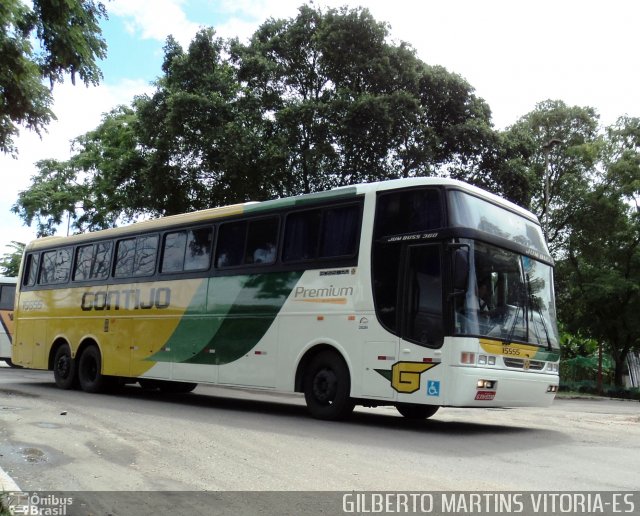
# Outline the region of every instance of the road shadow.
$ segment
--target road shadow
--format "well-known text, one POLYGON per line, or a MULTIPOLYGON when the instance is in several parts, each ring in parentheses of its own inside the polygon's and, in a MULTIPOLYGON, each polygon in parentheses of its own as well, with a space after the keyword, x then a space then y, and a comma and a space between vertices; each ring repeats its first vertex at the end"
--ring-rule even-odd
MULTIPOLYGON (((301 395, 212 386, 198 387, 195 392, 184 394, 171 394, 143 389, 136 385, 126 385, 103 394, 89 394, 79 391, 68 391, 68 396, 94 396, 117 406, 124 400, 138 400, 151 403, 149 411, 155 413, 158 407, 177 417, 181 417, 200 422, 222 423, 244 429, 255 429, 257 419, 261 428, 267 431, 287 433, 294 427, 296 433, 309 430, 311 434, 321 433, 325 438, 336 434, 336 438, 348 428, 355 428, 360 436, 367 436, 377 439, 383 434, 388 438, 397 432, 399 440, 408 434, 423 434, 455 439, 465 438, 517 441, 521 450, 525 443, 543 442, 557 444, 571 439, 560 430, 531 427, 509 421, 505 415, 505 424, 482 421, 483 416, 496 411, 507 412, 511 409, 469 408, 469 421, 447 421, 447 408, 443 408, 430 419, 422 420, 412 420, 404 418, 391 409, 382 407, 371 410, 356 409, 350 418, 344 421, 322 421, 310 418, 301 395), (297 422, 292 426, 293 418, 297 422)), ((39 383, 43 389, 60 391, 53 382, 39 383)), ((143 405, 136 410, 145 410, 143 405)))

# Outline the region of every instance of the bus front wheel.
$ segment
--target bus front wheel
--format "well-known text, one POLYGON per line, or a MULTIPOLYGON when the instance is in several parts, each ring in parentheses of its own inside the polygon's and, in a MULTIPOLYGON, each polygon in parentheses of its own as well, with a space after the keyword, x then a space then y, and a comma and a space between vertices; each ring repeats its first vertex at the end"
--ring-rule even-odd
POLYGON ((324 350, 312 359, 304 379, 304 393, 307 407, 311 415, 317 419, 334 420, 344 419, 350 415, 354 407, 354 403, 350 396, 350 376, 348 368, 341 356, 334 352, 324 350))
POLYGON ((107 384, 107 378, 101 372, 101 355, 99 350, 96 346, 92 345, 85 349, 80 356, 78 366, 78 377, 81 389, 86 392, 93 393, 97 393, 103 391, 107 384))
POLYGON ((75 387, 77 382, 76 361, 72 358, 70 349, 67 344, 62 344, 56 351, 53 363, 54 379, 57 387, 67 390, 75 387))
POLYGON ((434 415, 437 411, 439 407, 431 405, 411 404, 397 404, 396 408, 401 415, 408 419, 416 420, 421 419, 426 419, 434 415))

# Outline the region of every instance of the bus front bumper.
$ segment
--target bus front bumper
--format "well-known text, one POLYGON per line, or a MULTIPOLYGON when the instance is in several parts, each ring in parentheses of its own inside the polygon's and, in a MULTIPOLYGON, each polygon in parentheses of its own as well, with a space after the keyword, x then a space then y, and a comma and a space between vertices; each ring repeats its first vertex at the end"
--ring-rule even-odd
POLYGON ((512 371, 493 368, 471 367, 456 367, 455 380, 447 391, 446 401, 448 406, 475 407, 543 407, 551 405, 555 397, 559 382, 558 375, 535 372, 512 371))

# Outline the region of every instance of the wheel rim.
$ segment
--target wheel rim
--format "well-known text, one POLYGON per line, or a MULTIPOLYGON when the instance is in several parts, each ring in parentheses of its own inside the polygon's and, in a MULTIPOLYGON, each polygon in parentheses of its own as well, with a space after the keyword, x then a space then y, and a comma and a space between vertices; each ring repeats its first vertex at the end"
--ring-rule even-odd
POLYGON ((321 369, 315 376, 313 382, 313 393, 316 400, 323 404, 329 404, 333 402, 336 396, 338 384, 338 378, 332 369, 321 369))
POLYGON ((60 356, 56 364, 56 369, 58 376, 64 379, 68 378, 70 374, 71 366, 71 360, 69 355, 65 354, 60 356))

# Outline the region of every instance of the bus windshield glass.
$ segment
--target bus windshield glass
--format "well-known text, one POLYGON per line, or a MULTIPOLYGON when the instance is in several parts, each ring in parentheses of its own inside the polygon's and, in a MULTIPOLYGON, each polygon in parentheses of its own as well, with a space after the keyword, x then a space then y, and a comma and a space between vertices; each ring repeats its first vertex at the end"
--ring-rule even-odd
POLYGON ((552 268, 548 265, 525 256, 484 243, 471 240, 462 240, 469 249, 469 277, 467 291, 455 293, 455 326, 457 334, 492 338, 508 342, 520 342, 532 344, 550 349, 558 349, 558 333, 555 321, 555 306, 553 294, 552 268))
POLYGON ((546 255, 548 254, 540 226, 527 219, 472 195, 453 189, 449 193, 451 225, 455 226, 471 228, 496 236, 501 237, 546 255))

